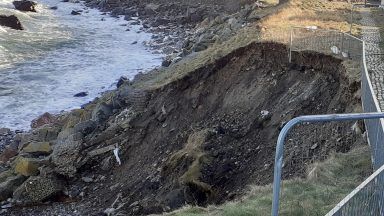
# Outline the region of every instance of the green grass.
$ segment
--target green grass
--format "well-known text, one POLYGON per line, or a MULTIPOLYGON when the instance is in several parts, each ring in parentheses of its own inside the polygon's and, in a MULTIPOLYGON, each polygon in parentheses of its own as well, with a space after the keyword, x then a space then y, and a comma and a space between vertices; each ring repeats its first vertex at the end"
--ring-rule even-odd
MULTIPOLYGON (((283 190, 281 202, 280 215, 324 215, 365 179, 371 172, 371 166, 370 155, 368 146, 358 147, 347 153, 341 153, 333 154, 330 158, 323 162, 311 165, 308 169, 308 177, 305 179, 295 179, 283 182, 283 190)), ((205 215, 218 216, 259 216, 270 215, 272 200, 272 189, 270 185, 267 186, 257 186, 251 187, 248 195, 234 202, 229 202, 219 206, 211 206, 204 208, 189 206, 179 210, 166 214, 169 216, 201 216, 205 215)))

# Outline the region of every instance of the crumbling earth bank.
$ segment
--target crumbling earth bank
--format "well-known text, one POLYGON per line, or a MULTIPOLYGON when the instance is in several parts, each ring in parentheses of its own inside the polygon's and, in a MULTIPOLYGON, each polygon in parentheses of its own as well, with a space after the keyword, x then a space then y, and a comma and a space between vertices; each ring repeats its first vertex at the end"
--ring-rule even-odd
MULTIPOLYGON (((352 112, 360 103, 354 96, 357 90, 355 82, 349 80, 341 60, 315 53, 295 53, 292 64, 287 62, 287 50, 284 45, 272 43, 254 43, 236 50, 213 63, 191 72, 179 79, 154 90, 138 89, 129 82, 125 82, 115 91, 107 93, 101 98, 64 116, 60 116, 55 123, 35 129, 34 133, 19 138, 20 149, 29 142, 50 142, 52 150, 48 149, 43 153, 19 153, 14 161, 20 160, 21 154, 25 158, 34 158, 31 163, 38 171, 27 174, 33 176, 26 180, 34 183, 47 182, 52 185, 40 201, 52 200, 61 201, 42 206, 30 205, 37 201, 29 199, 28 190, 14 189, 24 208, 17 207, 7 210, 8 215, 50 215, 55 214, 90 215, 122 213, 126 215, 144 215, 172 210, 186 204, 204 205, 226 201, 241 195, 249 184, 269 184, 272 180, 274 149, 279 130, 283 124, 297 115, 352 112), (118 146, 122 165, 118 166, 112 151, 118 146)), ((12 178, 17 178, 19 186, 25 179, 10 173, 12 178)), ((293 171, 289 176, 300 176, 300 172, 293 171)), ((296 136, 304 142, 308 137, 296 136)), ((16 169, 11 165, 11 173, 16 169)))

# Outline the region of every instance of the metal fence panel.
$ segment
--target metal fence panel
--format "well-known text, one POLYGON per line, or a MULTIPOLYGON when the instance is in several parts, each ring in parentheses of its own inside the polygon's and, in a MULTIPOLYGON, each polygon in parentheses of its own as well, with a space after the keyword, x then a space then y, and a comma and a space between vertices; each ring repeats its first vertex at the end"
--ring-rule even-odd
MULTIPOLYGON (((335 56, 355 63, 358 69, 361 73, 361 96, 363 109, 365 113, 380 113, 381 110, 368 73, 366 59, 365 42, 351 35, 337 31, 315 29, 314 27, 304 28, 297 27, 292 29, 289 37, 290 45, 289 60, 291 61, 293 52, 309 51, 313 51, 335 56)), ((371 153, 373 168, 377 171, 350 194, 331 211, 328 215, 384 215, 384 140, 384 120, 379 118, 365 120, 365 124, 367 131, 367 139, 371 148, 371 153)), ((278 211, 282 171, 283 167, 283 156, 284 144, 281 146, 276 146, 276 154, 274 180, 274 194, 272 215, 277 215, 278 211)), ((283 131, 279 137, 278 143, 283 142, 289 130, 283 131)))

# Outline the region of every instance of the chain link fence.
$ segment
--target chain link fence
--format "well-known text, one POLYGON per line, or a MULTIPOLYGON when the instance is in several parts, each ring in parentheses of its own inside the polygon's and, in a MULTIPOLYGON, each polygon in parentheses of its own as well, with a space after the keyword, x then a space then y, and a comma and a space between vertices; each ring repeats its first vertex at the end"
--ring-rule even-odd
MULTIPOLYGON (((289 150, 289 155, 284 155, 281 176, 286 179, 306 174, 306 168, 310 164, 316 161, 323 160, 334 150, 342 152, 349 150, 351 146, 356 140, 356 134, 350 129, 355 127, 357 122, 351 122, 315 123, 302 124, 295 127, 288 136, 284 144, 284 148, 289 150), (312 138, 306 138, 306 133, 320 135, 312 138), (299 133, 301 138, 297 139, 299 133), (301 143, 300 140, 306 140, 301 143)), ((292 29, 289 36, 289 57, 290 61, 294 58, 297 53, 304 51, 312 51, 331 55, 341 59, 348 63, 350 69, 355 70, 361 77, 361 98, 364 112, 369 113, 373 112, 377 113, 381 112, 368 72, 365 57, 365 42, 351 35, 333 30, 323 30, 312 27, 302 28, 298 27, 292 29)), ((382 166, 384 163, 384 120, 379 118, 364 120, 366 131, 366 136, 372 151, 371 155, 374 170, 378 171, 363 183, 360 188, 351 193, 348 197, 336 206, 328 215, 383 215, 382 208, 384 208, 384 175, 382 166)), ((284 194, 279 189, 280 197, 284 200, 284 194)), ((281 209, 282 214, 290 211, 286 209, 281 209)), ((276 215, 274 209, 272 215, 276 215)))
MULTIPOLYGON (((333 30, 322 30, 306 28, 292 28, 291 35, 290 55, 291 57, 293 52, 308 51, 314 51, 335 56, 351 62, 353 68, 360 71, 361 79, 361 95, 363 111, 367 113, 374 112, 382 112, 378 101, 375 95, 367 68, 365 42, 351 35, 333 30)), ((365 120, 365 124, 367 131, 367 137, 372 150, 372 162, 375 170, 384 164, 384 137, 384 119, 374 119, 372 120, 365 120)))

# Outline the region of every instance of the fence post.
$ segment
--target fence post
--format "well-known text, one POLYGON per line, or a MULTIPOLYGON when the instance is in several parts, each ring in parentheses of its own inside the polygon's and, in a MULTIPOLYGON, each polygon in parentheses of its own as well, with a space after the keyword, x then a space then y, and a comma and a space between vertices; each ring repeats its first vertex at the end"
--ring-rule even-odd
POLYGON ((292 27, 290 34, 290 39, 289 54, 289 63, 293 62, 292 61, 292 50, 293 36, 293 29, 292 27))
POLYGON ((350 19, 350 29, 349 33, 352 35, 353 20, 354 6, 356 5, 352 4, 351 12, 350 19))

